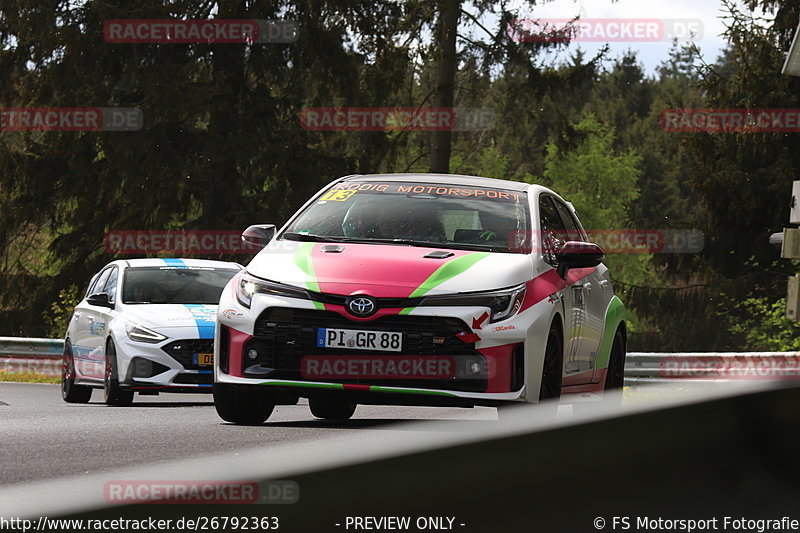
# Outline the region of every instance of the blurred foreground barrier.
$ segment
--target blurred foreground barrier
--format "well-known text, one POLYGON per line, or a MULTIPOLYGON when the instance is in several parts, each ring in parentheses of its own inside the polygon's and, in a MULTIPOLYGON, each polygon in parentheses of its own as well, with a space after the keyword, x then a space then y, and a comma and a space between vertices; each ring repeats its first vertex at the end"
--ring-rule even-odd
MULTIPOLYGON (((552 532, 623 531, 623 518, 641 526, 631 531, 788 531, 796 528, 733 521, 796 518, 800 490, 796 440, 787 436, 790 428, 800 426, 800 388, 789 388, 790 382, 772 383, 760 382, 746 392, 729 390, 710 398, 696 399, 689 393, 651 405, 615 408, 611 405, 563 420, 547 418, 547 410, 534 406, 520 407, 502 420, 440 421, 403 425, 405 432, 383 431, 379 420, 359 419, 335 423, 341 430, 335 439, 318 438, 288 445, 192 458, 171 465, 160 461, 148 469, 49 480, 33 487, 0 487, 0 514, 37 518, 41 516, 86 519, 173 519, 181 517, 264 516, 279 517, 281 532, 337 532, 369 530, 354 524, 383 516, 410 521, 411 526, 370 530, 489 532, 537 531, 552 532), (289 505, 168 505, 158 502, 115 504, 103 496, 109 480, 185 480, 188 473, 198 471, 204 480, 247 480, 258 484, 273 480, 290 480, 299 490, 299 498, 289 505), (717 522, 693 529, 658 525, 662 517, 672 520, 699 519, 717 522)), ((309 430, 329 423, 309 420, 288 425, 309 430)), ((276 430, 288 422, 268 422, 262 427, 265 432, 276 430)))

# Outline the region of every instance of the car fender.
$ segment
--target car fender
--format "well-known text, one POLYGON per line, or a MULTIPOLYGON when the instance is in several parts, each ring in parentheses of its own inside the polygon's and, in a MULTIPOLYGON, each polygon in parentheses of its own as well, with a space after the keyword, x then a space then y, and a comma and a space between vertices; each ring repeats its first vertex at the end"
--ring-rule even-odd
POLYGON ((525 386, 523 397, 525 401, 533 403, 538 402, 545 356, 547 341, 551 325, 555 320, 560 320, 563 334, 563 319, 561 311, 562 303, 560 299, 552 300, 548 299, 540 302, 527 309, 524 314, 530 314, 530 324, 527 330, 527 336, 525 346, 525 386))

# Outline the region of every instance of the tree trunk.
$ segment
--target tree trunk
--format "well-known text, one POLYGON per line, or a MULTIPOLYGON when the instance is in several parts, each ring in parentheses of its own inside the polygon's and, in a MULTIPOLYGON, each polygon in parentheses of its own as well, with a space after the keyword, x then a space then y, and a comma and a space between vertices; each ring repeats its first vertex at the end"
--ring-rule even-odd
MULTIPOLYGON (((456 51, 456 35, 460 11, 461 0, 441 0, 438 5, 439 15, 436 32, 436 40, 439 51, 436 76, 436 88, 434 96, 433 106, 439 108, 452 108, 454 104, 455 78, 457 64, 456 51)), ((449 173, 452 131, 448 129, 432 131, 431 140, 431 172, 438 173, 449 173)))

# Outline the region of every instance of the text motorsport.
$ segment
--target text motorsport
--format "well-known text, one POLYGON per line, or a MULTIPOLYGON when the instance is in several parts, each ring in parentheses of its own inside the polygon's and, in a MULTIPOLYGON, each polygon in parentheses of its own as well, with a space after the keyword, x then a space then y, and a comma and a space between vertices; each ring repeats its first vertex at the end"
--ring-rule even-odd
MULTIPOLYGON (((772 532, 797 531, 800 527, 800 521, 786 516, 774 519, 754 519, 743 517, 733 517, 729 516, 700 519, 678 519, 642 516, 635 517, 623 516, 615 516, 610 519, 609 530, 636 531, 678 531, 688 533, 699 531, 751 531, 759 533, 772 532)), ((605 520, 598 516, 595 520, 595 529, 602 529, 605 525, 605 520)))

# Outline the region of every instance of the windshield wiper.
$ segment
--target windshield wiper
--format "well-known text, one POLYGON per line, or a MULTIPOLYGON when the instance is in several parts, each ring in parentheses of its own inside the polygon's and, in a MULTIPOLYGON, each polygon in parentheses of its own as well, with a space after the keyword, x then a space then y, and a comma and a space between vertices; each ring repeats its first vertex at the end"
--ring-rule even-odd
POLYGON ((307 242, 342 242, 341 238, 323 236, 309 233, 286 232, 282 234, 282 238, 290 240, 300 241, 307 242))
POLYGON ((506 247, 475 243, 434 242, 430 241, 420 241, 411 239, 395 238, 362 238, 346 237, 342 236, 338 237, 330 237, 307 233, 301 233, 287 232, 281 235, 289 240, 293 240, 309 242, 325 242, 348 243, 371 244, 390 244, 432 248, 456 249, 465 250, 482 250, 492 252, 509 252, 510 250, 506 247))
POLYGON ((470 250, 478 249, 493 252, 507 252, 510 250, 506 247, 496 246, 486 244, 474 243, 438 242, 428 241, 422 241, 407 239, 401 239, 366 238, 362 239, 343 239, 342 242, 374 243, 379 244, 399 244, 419 247, 451 249, 470 250))

